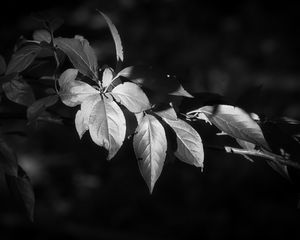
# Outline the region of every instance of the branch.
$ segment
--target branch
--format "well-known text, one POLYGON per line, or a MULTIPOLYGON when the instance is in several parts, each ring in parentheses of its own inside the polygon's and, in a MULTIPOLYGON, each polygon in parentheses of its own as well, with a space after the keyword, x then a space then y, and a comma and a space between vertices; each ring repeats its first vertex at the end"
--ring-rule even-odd
POLYGON ((238 148, 227 146, 222 147, 214 146, 207 146, 207 145, 204 147, 211 149, 221 151, 228 153, 241 155, 244 156, 253 156, 263 158, 268 160, 271 161, 282 164, 283 165, 292 167, 298 169, 300 169, 300 164, 296 162, 289 160, 286 159, 281 156, 274 154, 270 152, 258 150, 249 150, 238 148))

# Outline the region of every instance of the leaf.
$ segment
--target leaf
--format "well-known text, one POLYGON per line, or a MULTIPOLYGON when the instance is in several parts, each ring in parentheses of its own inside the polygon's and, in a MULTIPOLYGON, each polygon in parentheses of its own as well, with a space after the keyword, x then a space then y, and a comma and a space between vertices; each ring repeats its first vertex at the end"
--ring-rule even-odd
POLYGON ((5 173, 10 175, 13 176, 17 176, 17 171, 18 167, 17 162, 17 157, 15 152, 14 151, 7 143, 4 139, 1 133, 0 136, 0 171, 4 171, 5 173))
POLYGON ((103 147, 108 150, 108 160, 112 159, 118 151, 122 145, 125 137, 126 129, 126 123, 124 115, 122 111, 118 105, 111 99, 104 97, 103 96, 103 100, 99 99, 93 107, 89 119, 89 130, 92 140, 98 145, 103 147))
POLYGON ((46 109, 47 108, 55 104, 58 100, 58 96, 56 95, 51 95, 53 96, 48 96, 40 99, 36 101, 31 105, 29 107, 27 110, 27 117, 29 121, 32 121, 38 118, 46 109))
POLYGON ((32 89, 30 85, 28 83, 23 80, 19 78, 20 79, 13 79, 12 81, 4 83, 2 86, 6 96, 11 101, 21 105, 30 106, 35 100, 34 94, 32 89))
POLYGON ((163 109, 155 110, 155 113, 161 117, 169 120, 174 120, 175 122, 178 118, 177 119, 177 115, 173 107, 170 106, 165 109, 163 109))
POLYGON ((67 84, 71 82, 75 81, 76 78, 78 74, 78 69, 68 69, 64 71, 61 75, 58 81, 61 88, 67 87, 66 86, 67 84))
POLYGON ((39 53, 41 49, 41 48, 39 45, 35 44, 28 44, 30 45, 26 45, 13 54, 8 64, 6 71, 6 75, 7 75, 14 72, 21 72, 27 68, 34 60, 39 53))
POLYGON ((33 39, 40 42, 44 41, 45 42, 50 43, 51 41, 51 34, 49 33, 50 32, 44 29, 41 29, 39 30, 34 31, 33 35, 33 39))
POLYGON ((116 100, 118 102, 125 106, 128 110, 134 113, 142 112, 151 108, 151 106, 147 96, 146 95, 140 87, 133 83, 127 82, 122 83, 124 84, 120 84, 113 89, 111 93, 116 100))
POLYGON ((261 129, 259 125, 249 116, 250 115, 240 108, 228 105, 217 105, 216 107, 212 106, 205 106, 189 113, 204 113, 211 123, 212 123, 220 130, 235 138, 247 141, 263 147, 268 150, 269 147, 265 139, 261 129))
POLYGON ((13 176, 8 174, 5 175, 8 186, 13 196, 19 205, 23 208, 26 213, 26 214, 31 221, 33 221, 34 215, 34 210, 35 198, 33 188, 32 186, 29 178, 23 169, 19 166, 18 169, 18 174, 17 176, 13 176))
POLYGON ((103 72, 102 79, 102 86, 105 88, 109 86, 112 82, 113 78, 113 72, 112 68, 105 68, 103 72))
POLYGON ((89 128, 89 118, 91 114, 92 110, 94 106, 100 99, 100 95, 98 94, 96 95, 92 95, 86 98, 82 104, 81 105, 81 109, 77 111, 75 118, 75 126, 80 139, 81 139, 83 135, 89 128))
POLYGON ((134 151, 136 156, 141 174, 146 182, 151 193, 152 193, 154 186, 162 171, 164 163, 166 157, 167 147, 167 141, 165 131, 161 124, 154 116, 146 114, 143 118, 136 130, 136 134, 134 135, 133 142, 134 151))
POLYGON ((54 41, 55 45, 67 55, 74 66, 76 68, 84 75, 89 77, 92 79, 98 79, 98 68, 97 59, 94 50, 90 47, 89 43, 86 39, 76 38, 60 38, 62 37, 54 39, 54 41))
POLYGON ((103 17, 108 25, 114 41, 116 50, 116 55, 117 61, 119 61, 123 62, 124 58, 123 48, 120 36, 117 30, 117 29, 108 16, 106 15, 102 12, 98 10, 98 11, 103 17))
POLYGON ((6 64, 5 60, 1 54, 0 56, 0 75, 4 74, 6 70, 7 67, 6 64))
POLYGON ((175 153, 175 156, 183 162, 203 168, 204 152, 203 147, 202 140, 200 136, 196 130, 194 128, 184 121, 180 119, 176 120, 176 121, 165 118, 162 119, 175 131, 177 139, 177 149, 175 153))
POLYGON ((149 66, 139 65, 141 66, 132 66, 125 68, 119 72, 115 78, 122 76, 142 87, 150 90, 156 93, 159 93, 163 95, 172 95, 188 97, 193 97, 189 93, 185 91, 175 76, 172 76, 168 74, 162 73, 149 66))
POLYGON ((77 80, 75 80, 77 75, 78 71, 77 69, 67 69, 60 77, 58 81, 61 89, 60 88, 59 95, 63 103, 68 106, 73 107, 80 104, 87 98, 92 95, 100 95, 99 91, 94 88, 88 84, 84 82, 77 80))

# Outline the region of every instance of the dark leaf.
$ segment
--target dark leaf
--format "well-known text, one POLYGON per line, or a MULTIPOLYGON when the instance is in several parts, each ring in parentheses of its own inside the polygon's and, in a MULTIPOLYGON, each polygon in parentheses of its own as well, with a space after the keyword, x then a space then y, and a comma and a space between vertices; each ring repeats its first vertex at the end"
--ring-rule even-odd
POLYGON ((34 210, 35 198, 33 188, 32 186, 29 178, 23 169, 19 166, 18 169, 18 174, 17 176, 13 176, 8 174, 6 174, 6 180, 9 188, 13 196, 17 202, 22 208, 25 212, 28 218, 32 221, 33 221, 34 215, 34 210))
POLYGON ((9 62, 7 67, 6 74, 7 75, 14 72, 21 72, 27 68, 34 60, 39 53, 41 49, 41 47, 37 44, 29 44, 31 45, 26 45, 13 54, 9 62))
POLYGON ((31 105, 28 107, 27 112, 27 117, 29 121, 33 121, 39 117, 46 109, 47 108, 55 104, 58 100, 58 96, 56 95, 51 95, 53 96, 48 96, 40 99, 36 101, 31 105))
POLYGON ((55 45, 67 55, 74 66, 76 68, 84 75, 89 77, 90 78, 95 80, 98 79, 98 68, 97 59, 94 51, 90 46, 87 40, 82 38, 83 37, 77 37, 75 38, 56 38, 54 41, 55 45))
POLYGON ((39 29, 41 30, 36 30, 33 34, 33 39, 40 42, 44 41, 45 42, 50 43, 51 41, 51 35, 48 31, 44 29, 39 29))
POLYGON ((7 68, 5 60, 1 54, 0 56, 0 75, 4 74, 6 72, 6 68, 7 68))
POLYGON ((14 151, 7 143, 4 139, 1 133, 0 138, 0 171, 4 171, 3 172, 12 176, 17 176, 17 171, 18 167, 17 162, 17 157, 14 151))
POLYGON ((126 78, 138 85, 146 89, 148 89, 158 94, 167 95, 165 94, 172 95, 188 97, 194 97, 185 91, 175 76, 168 75, 160 72, 148 66, 144 66, 131 66, 124 69, 119 72, 116 76, 121 76, 126 78))
POLYGON ((4 91, 7 98, 13 102, 23 105, 28 106, 30 106, 35 100, 34 94, 32 89, 30 85, 22 79, 13 79, 12 81, 4 83, 2 87, 4 91))

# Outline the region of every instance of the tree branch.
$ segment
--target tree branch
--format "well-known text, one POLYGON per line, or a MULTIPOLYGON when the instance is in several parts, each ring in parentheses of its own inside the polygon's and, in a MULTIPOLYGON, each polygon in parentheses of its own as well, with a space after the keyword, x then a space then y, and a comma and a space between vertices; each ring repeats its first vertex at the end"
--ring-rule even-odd
POLYGON ((283 165, 292 167, 298 169, 300 169, 300 164, 296 162, 286 159, 281 156, 267 151, 255 150, 250 150, 238 148, 227 146, 222 147, 207 145, 203 146, 206 148, 224 152, 225 151, 227 153, 236 154, 244 156, 251 156, 263 158, 268 160, 271 161, 282 164, 283 165))

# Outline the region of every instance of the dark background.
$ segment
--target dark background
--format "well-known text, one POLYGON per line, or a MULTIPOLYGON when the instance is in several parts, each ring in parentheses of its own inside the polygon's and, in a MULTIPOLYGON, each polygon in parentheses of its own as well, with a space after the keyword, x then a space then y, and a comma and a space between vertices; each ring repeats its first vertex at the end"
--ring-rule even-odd
MULTIPOLYGON (((55 238, 74 239, 250 239, 265 238, 280 239, 292 236, 296 239, 300 238, 299 227, 300 213, 297 207, 298 198, 297 189, 268 166, 264 161, 259 159, 254 164, 241 157, 229 156, 223 153, 205 149, 205 167, 203 171, 175 160, 168 160, 152 194, 148 190, 139 172, 130 141, 124 145, 116 157, 110 163, 105 160, 104 151, 92 143, 88 135, 80 142, 74 127, 43 124, 33 127, 22 121, 5 121, 5 128, 26 131, 27 137, 11 136, 10 140, 18 155, 20 163, 31 177, 36 195, 35 223, 31 223, 22 215, 10 198, 7 190, 2 190, 0 201, 0 239, 51 239, 55 238)), ((272 117, 285 116, 300 119, 300 89, 299 6, 286 2, 264 4, 260 1, 239 1, 235 3, 224 1, 185 1, 175 0, 153 1, 124 0, 112 1, 41 1, 37 2, 9 0, 1 7, 0 22, 0 51, 7 61, 20 34, 30 39, 36 25, 29 16, 33 13, 43 10, 50 10, 65 20, 65 24, 56 32, 56 36, 72 37, 76 34, 85 36, 97 52, 100 65, 107 64, 114 66, 114 44, 104 21, 96 14, 95 9, 100 9, 110 17, 119 30, 125 51, 125 65, 147 63, 176 75, 189 92, 209 91, 222 94, 232 101, 240 100, 249 110, 272 117), (258 86, 262 86, 262 92, 246 93, 258 86)), ((227 137, 215 137, 216 130, 202 122, 193 125, 200 133, 204 143, 217 144, 224 140, 227 144, 235 142, 227 137)))

